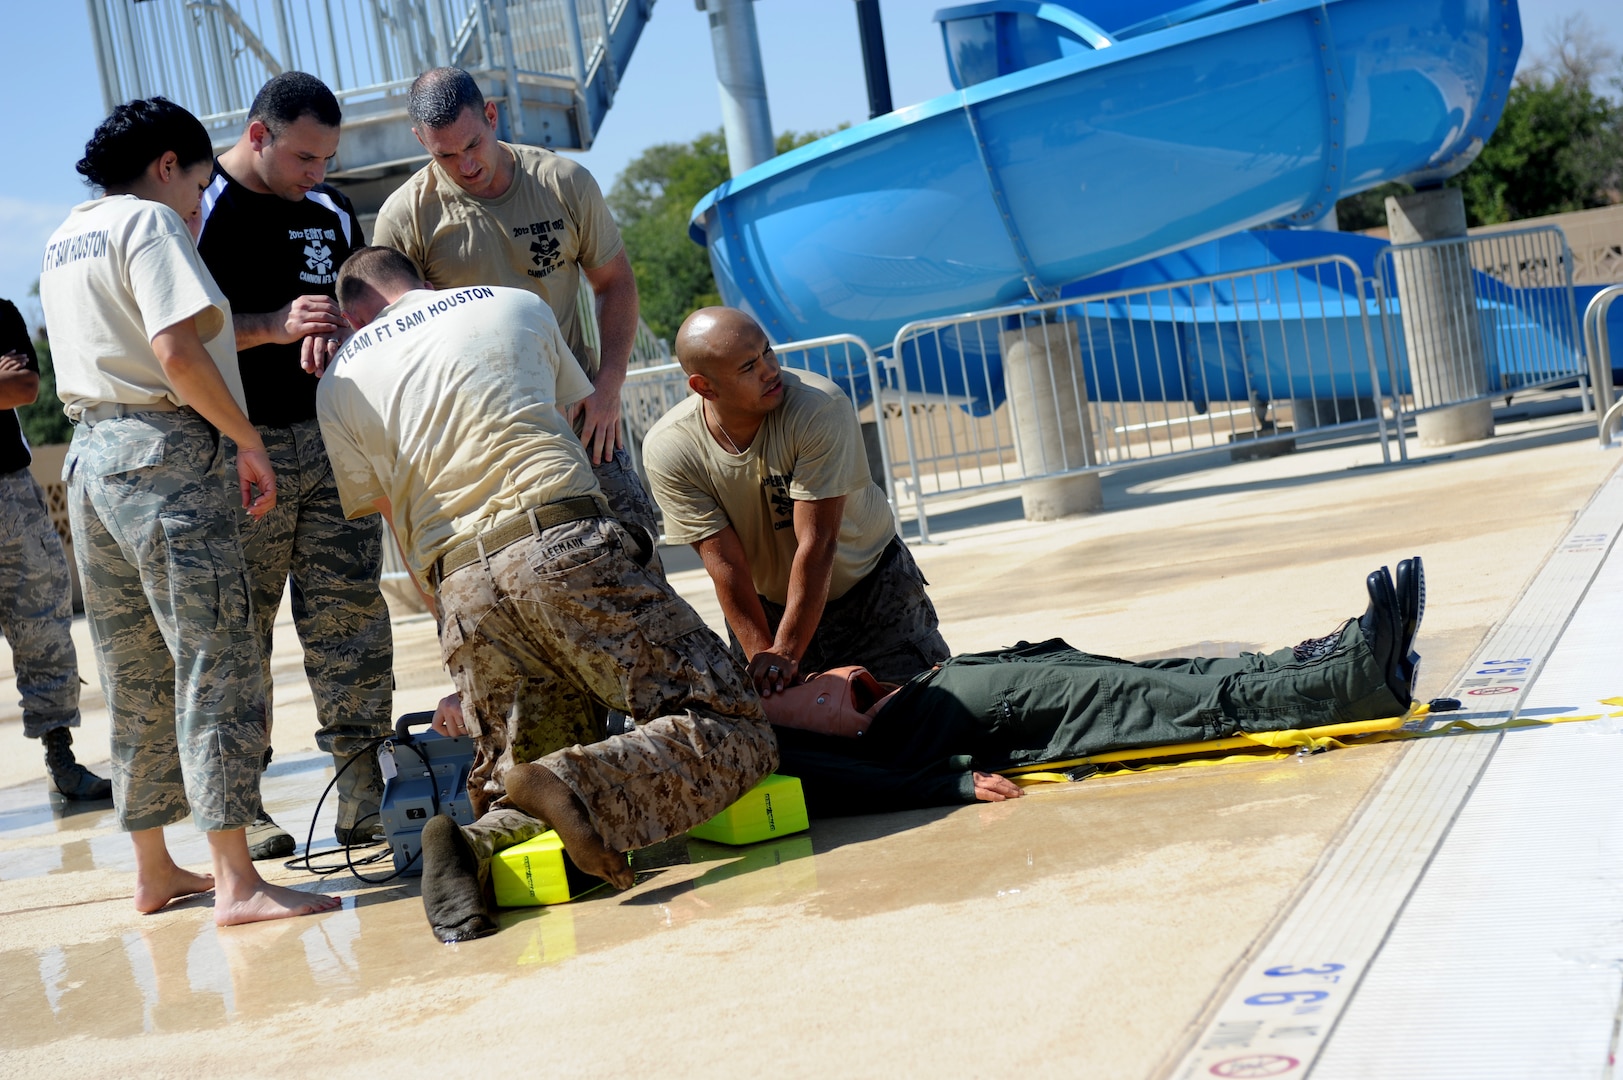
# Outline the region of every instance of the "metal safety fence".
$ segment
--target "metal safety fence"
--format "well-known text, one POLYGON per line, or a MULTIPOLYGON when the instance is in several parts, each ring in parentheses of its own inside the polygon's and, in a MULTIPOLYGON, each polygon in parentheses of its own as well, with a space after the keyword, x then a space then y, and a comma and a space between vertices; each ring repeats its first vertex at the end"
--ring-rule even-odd
POLYGON ((1381 298, 1383 333, 1409 412, 1419 413, 1576 381, 1588 403, 1589 371, 1573 289, 1571 256, 1561 229, 1552 225, 1384 248, 1377 261, 1375 289, 1381 298))
POLYGON ((1357 262, 1334 256, 1169 283, 914 322, 897 332, 879 396, 887 441, 906 447, 907 487, 923 538, 928 538, 928 499, 1083 474, 1186 454, 1225 450, 1251 457, 1308 429, 1374 427, 1389 461, 1391 378, 1379 307, 1357 262))

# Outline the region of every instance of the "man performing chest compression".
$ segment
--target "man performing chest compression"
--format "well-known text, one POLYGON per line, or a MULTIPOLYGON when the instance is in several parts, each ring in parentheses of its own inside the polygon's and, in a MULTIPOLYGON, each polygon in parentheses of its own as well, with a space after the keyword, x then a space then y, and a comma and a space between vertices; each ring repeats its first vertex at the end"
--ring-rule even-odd
MULTIPOLYGON (((320 181, 339 142, 340 110, 333 93, 315 77, 290 71, 270 79, 256 96, 239 142, 219 157, 200 209, 199 253, 233 308, 237 356, 250 418, 264 441, 279 483, 277 506, 242 532, 259 642, 268 704, 272 684, 270 659, 275 619, 291 579, 293 620, 302 646, 318 721, 317 744, 332 755, 342 777, 336 834, 341 844, 364 840, 375 830, 383 784, 374 757, 367 753, 344 768, 373 738, 389 734, 392 708, 392 634, 387 607, 379 589, 383 533, 376 517, 352 522, 343 513, 316 417, 317 380, 332 338, 345 331, 333 296, 338 267, 365 240, 349 199, 320 181)), ((254 858, 281 858, 294 852, 294 839, 262 812, 248 833, 254 858)))
POLYGON ((354 255, 341 271, 338 294, 357 330, 321 382, 318 407, 344 506, 350 515, 389 515, 414 573, 435 593, 443 655, 457 688, 461 707, 442 708, 435 729, 474 737, 478 753, 468 786, 478 822, 462 831, 450 817, 435 817, 423 829, 425 910, 436 935, 448 943, 495 931, 479 892, 480 865, 495 851, 554 827, 577 866, 625 889, 633 878, 623 853, 676 835, 722 811, 776 765, 776 745, 758 699, 723 644, 659 574, 648 571, 645 554, 606 506, 582 447, 558 409, 591 394, 591 386, 567 351, 549 310, 530 293, 488 285, 432 292, 400 252, 373 246, 354 255), (635 722, 632 731, 605 738, 605 708, 621 710, 635 722))
POLYGON ((541 148, 507 143, 497 139, 497 107, 485 100, 474 78, 461 68, 431 68, 413 82, 407 102, 414 133, 432 160, 385 200, 375 226, 375 243, 402 251, 416 264, 424 280, 440 290, 475 285, 500 285, 529 290, 548 304, 570 349, 593 384, 593 393, 571 408, 570 417, 588 453, 594 473, 616 517, 645 531, 650 546, 659 534, 655 510, 624 449, 620 427, 620 397, 638 324, 638 290, 618 229, 592 175, 575 161, 541 148), (601 342, 595 353, 586 346, 576 304, 583 280, 595 298, 601 342))
POLYGON ((870 476, 855 410, 835 385, 817 374, 780 369, 765 332, 746 313, 730 308, 706 308, 689 315, 678 332, 676 351, 694 393, 660 419, 645 439, 644 459, 670 542, 693 544, 714 583, 724 615, 759 691, 766 696, 794 683, 799 672, 861 664, 883 681, 901 682, 949 656, 921 573, 898 535, 885 496, 870 476))

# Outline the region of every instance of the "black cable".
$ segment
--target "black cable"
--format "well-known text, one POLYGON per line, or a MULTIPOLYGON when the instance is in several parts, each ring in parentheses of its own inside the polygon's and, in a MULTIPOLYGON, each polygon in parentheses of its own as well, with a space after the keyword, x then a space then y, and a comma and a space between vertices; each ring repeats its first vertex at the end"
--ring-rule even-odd
MULTIPOLYGON (((342 845, 343 864, 316 864, 311 861, 315 825, 327 796, 333 791, 342 775, 363 753, 371 753, 384 744, 400 738, 392 733, 369 741, 340 767, 319 798, 311 818, 304 853, 284 862, 285 869, 303 871, 319 876, 328 876, 346 869, 360 882, 368 884, 382 884, 399 877, 416 862, 421 850, 414 852, 403 865, 387 876, 370 878, 360 872, 356 866, 367 866, 392 856, 392 848, 388 847, 356 862, 353 857, 354 849, 372 846, 383 841, 373 839, 358 843, 352 842, 342 845)), ((403 741, 397 743, 413 750, 422 762, 430 783, 430 793, 436 817, 441 812, 437 789, 430 760, 420 745, 408 735, 403 741)), ((380 816, 377 811, 358 819, 355 827, 371 818, 380 816)), ((322 852, 323 856, 339 852, 322 852)))

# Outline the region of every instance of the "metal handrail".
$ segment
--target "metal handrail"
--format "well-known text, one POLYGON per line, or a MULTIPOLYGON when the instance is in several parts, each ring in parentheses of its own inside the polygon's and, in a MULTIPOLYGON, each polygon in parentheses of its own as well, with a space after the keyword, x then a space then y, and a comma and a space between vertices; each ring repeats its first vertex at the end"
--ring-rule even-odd
POLYGON ((1614 429, 1623 418, 1623 402, 1615 402, 1607 315, 1613 302, 1623 295, 1623 284, 1608 287, 1594 296, 1586 307, 1583 319, 1584 341, 1589 363, 1591 381, 1597 407, 1599 444, 1603 449, 1611 447, 1614 429))

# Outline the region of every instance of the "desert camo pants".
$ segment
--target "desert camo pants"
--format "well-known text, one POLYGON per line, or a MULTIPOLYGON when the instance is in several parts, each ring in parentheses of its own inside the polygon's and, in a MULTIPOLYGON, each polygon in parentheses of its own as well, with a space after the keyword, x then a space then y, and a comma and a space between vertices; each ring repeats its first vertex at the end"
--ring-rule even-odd
POLYGON ((61 543, 49 514, 42 489, 26 468, 0 475, 0 631, 11 648, 26 738, 39 738, 52 729, 79 726, 79 676, 71 633, 71 582, 61 543))
POLYGON ((136 831, 167 825, 190 815, 204 831, 246 827, 258 807, 261 764, 267 733, 260 652, 250 617, 248 589, 238 531, 235 476, 227 483, 225 443, 194 410, 137 412, 76 428, 65 466, 73 540, 92 640, 112 728, 113 793, 121 828, 136 831))
MULTIPOLYGON (((291 586, 291 609, 316 710, 316 744, 342 763, 364 748, 368 741, 392 731, 393 655, 390 615, 380 590, 383 532, 381 517, 374 515, 351 521, 343 512, 317 420, 311 419, 287 427, 259 426, 277 481, 277 505, 257 523, 239 514, 256 630, 263 659, 263 675, 268 715, 273 712, 271 658, 274 625, 286 587, 291 586)), ((344 771, 337 827, 350 828, 377 808, 383 785, 373 754, 344 771)))
MULTIPOLYGON (((640 559, 652 573, 663 578, 663 566, 657 550, 657 543, 660 532, 656 507, 635 469, 629 453, 623 448, 618 448, 611 457, 593 467, 593 472, 614 517, 625 525, 635 525, 646 533, 648 555, 646 560, 640 559)), ((639 554, 643 546, 642 539, 631 529, 639 554)))
MULTIPOLYGON (((460 695, 477 753, 469 785, 475 815, 506 808, 504 776, 517 763, 539 762, 577 794, 598 834, 615 851, 639 849, 681 833, 723 810, 776 766, 777 747, 758 698, 720 640, 662 578, 638 563, 632 538, 616 519, 602 517, 558 525, 453 573, 438 584, 443 655, 460 695), (604 738, 604 707, 628 713, 636 726, 624 734, 604 738)), ((477 826, 468 831, 476 846, 492 842, 477 826)))
MULTIPOLYGON (((800 671, 807 674, 847 665, 862 665, 881 681, 900 684, 952 655, 938 628, 938 616, 924 588, 928 584, 904 542, 894 537, 871 572, 839 598, 827 603, 817 629, 800 662, 800 671)), ((785 611, 784 606, 760 597, 771 633, 775 635, 785 611)), ((743 655, 739 644, 729 634, 735 657, 743 655)))

